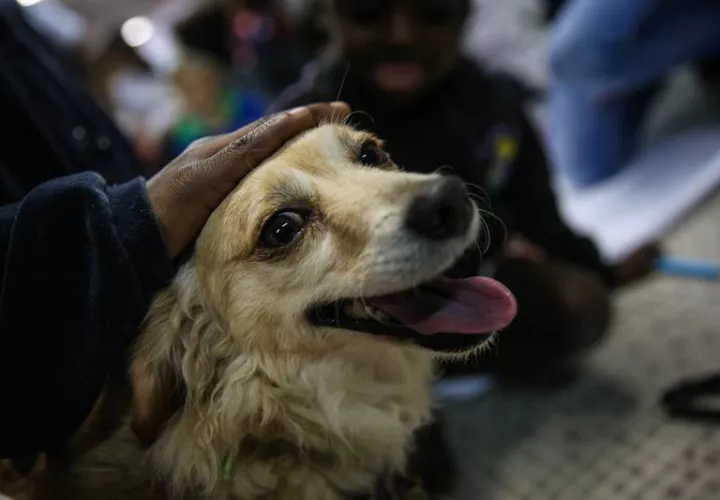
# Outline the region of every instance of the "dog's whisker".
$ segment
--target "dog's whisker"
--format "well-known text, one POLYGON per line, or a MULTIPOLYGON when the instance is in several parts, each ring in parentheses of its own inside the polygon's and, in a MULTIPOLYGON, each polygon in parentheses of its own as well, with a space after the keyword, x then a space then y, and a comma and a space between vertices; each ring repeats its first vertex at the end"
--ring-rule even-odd
POLYGON ((471 200, 474 200, 477 204, 485 206, 488 206, 488 208, 491 208, 491 203, 489 199, 481 197, 481 195, 476 193, 472 193, 470 192, 469 191, 468 196, 471 200))
POLYGON ((466 187, 471 188, 472 188, 477 191, 478 191, 487 198, 490 199, 490 196, 488 192, 482 187, 478 184, 470 182, 464 182, 466 187))
POLYGON ((481 202, 486 205, 490 209, 492 209, 492 198, 487 191, 475 183, 465 182, 469 196, 481 202))
POLYGON ((340 84, 338 92, 335 101, 339 101, 345 84, 348 73, 349 73, 350 63, 348 62, 340 84))
POLYGON ((478 241, 474 241, 471 246, 472 246, 473 249, 478 250, 481 254, 482 255, 487 250, 483 250, 483 249, 478 241))
POLYGON ((357 110, 352 112, 343 120, 342 125, 349 126, 353 126, 350 122, 350 120, 354 117, 358 115, 362 115, 367 117, 373 124, 375 121, 371 114, 365 111, 361 110, 357 110))
POLYGON ((485 240, 485 246, 481 249, 479 244, 476 239, 475 243, 481 251, 481 256, 488 252, 491 246, 492 240, 492 236, 490 231, 490 227, 485 219, 481 213, 480 222, 483 234, 486 235, 485 240))
POLYGON ((481 192, 486 195, 488 195, 487 191, 478 184, 470 182, 465 182, 465 184, 467 187, 471 187, 481 192))
POLYGON ((508 233, 508 227, 501 218, 497 215, 488 210, 477 207, 478 214, 480 214, 481 218, 481 222, 488 236, 488 246, 490 243, 490 236, 489 225, 485 219, 486 218, 490 218, 498 222, 501 226, 504 234, 503 243, 504 245, 507 241, 508 233))
POLYGON ((501 219, 496 215, 489 211, 480 208, 476 206, 475 209, 479 216, 480 216, 481 234, 486 235, 484 248, 481 248, 476 239, 475 244, 479 251, 480 250, 482 254, 486 253, 490 249, 491 243, 491 238, 490 227, 485 217, 496 219, 503 226, 505 234, 507 231, 505 225, 501 219))
POLYGON ((481 198, 479 194, 473 193, 468 193, 468 197, 472 200, 477 201, 484 203, 485 203, 485 200, 481 198))

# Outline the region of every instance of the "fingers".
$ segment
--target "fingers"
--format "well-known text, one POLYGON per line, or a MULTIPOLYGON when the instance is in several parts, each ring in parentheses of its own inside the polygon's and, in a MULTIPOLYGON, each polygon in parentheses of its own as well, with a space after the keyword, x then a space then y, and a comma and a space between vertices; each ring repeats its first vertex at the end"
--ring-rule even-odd
POLYGON ((275 146, 260 162, 272 153, 288 140, 302 132, 316 126, 324 121, 339 122, 349 115, 350 110, 346 103, 339 102, 331 103, 317 103, 287 111, 283 111, 263 117, 233 132, 196 141, 194 145, 202 150, 203 156, 208 158, 217 154, 227 148, 233 149, 236 154, 244 154, 245 150, 262 136, 270 136, 269 147, 275 146))
POLYGON ((239 131, 236 138, 213 158, 214 168, 218 168, 218 163, 223 163, 233 169, 227 173, 233 181, 238 180, 273 154, 289 140, 325 121, 343 120, 349 113, 349 107, 343 103, 320 103, 297 108, 292 110, 278 113, 247 131, 239 131))
POLYGON ((327 103, 311 104, 307 106, 313 116, 313 121, 314 125, 327 121, 335 123, 342 122, 350 113, 350 108, 345 102, 334 102, 332 103, 327 103))
POLYGON ((349 113, 349 107, 343 103, 325 103, 306 106, 270 115, 229 134, 208 138, 194 143, 181 155, 154 176, 147 182, 148 194, 172 257, 176 256, 199 230, 212 212, 247 173, 275 152, 289 140, 324 121, 343 121, 349 113))
POLYGON ((284 131, 289 127, 292 135, 285 138, 284 142, 301 132, 313 127, 324 121, 339 121, 345 118, 350 112, 348 105, 342 102, 318 103, 278 112, 260 119, 234 132, 221 136, 226 147, 234 142, 240 140, 249 133, 260 128, 271 126, 277 126, 284 131))

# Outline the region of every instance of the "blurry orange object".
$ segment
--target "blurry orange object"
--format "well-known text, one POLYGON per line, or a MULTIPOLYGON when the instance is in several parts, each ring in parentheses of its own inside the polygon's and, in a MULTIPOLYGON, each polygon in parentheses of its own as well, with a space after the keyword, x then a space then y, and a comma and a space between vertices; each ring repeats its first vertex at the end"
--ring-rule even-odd
POLYGON ((513 234, 509 236, 504 248, 504 253, 507 258, 519 258, 539 262, 545 260, 547 256, 544 250, 539 246, 531 242, 519 234, 513 234))

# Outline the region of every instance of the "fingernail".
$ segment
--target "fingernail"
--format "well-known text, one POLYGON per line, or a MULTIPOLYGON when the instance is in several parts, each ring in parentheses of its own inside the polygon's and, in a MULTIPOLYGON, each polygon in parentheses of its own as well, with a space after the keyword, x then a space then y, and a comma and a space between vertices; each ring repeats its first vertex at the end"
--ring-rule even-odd
POLYGON ((292 109, 287 112, 290 115, 295 116, 303 114, 307 112, 308 108, 304 106, 300 106, 292 109))
POLYGON ((332 108, 345 108, 349 109, 350 107, 346 102, 342 101, 335 101, 330 104, 332 108))

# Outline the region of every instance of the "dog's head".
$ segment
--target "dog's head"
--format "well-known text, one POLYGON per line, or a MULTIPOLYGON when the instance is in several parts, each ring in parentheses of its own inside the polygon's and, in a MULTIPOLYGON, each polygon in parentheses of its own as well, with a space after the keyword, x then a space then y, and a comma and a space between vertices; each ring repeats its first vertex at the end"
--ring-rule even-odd
POLYGON ((515 313, 515 301, 506 289, 489 278, 447 279, 441 277, 476 239, 481 220, 460 179, 439 174, 428 175, 400 172, 376 137, 344 126, 328 123, 304 134, 248 175, 213 214, 198 239, 193 258, 178 275, 173 286, 154 301, 139 346, 135 366, 135 419, 141 433, 152 439, 163 416, 143 402, 158 400, 154 393, 170 374, 159 371, 159 359, 169 360, 199 387, 197 398, 208 397, 227 376, 218 376, 218 370, 237 363, 236 357, 314 359, 341 349, 397 347, 445 352, 464 352, 488 340, 493 332, 509 324, 515 313))
POLYGON ((460 179, 440 174, 426 175, 401 172, 374 136, 339 125, 325 125, 305 134, 248 177, 213 215, 197 243, 195 263, 207 284, 208 299, 231 332, 242 332, 249 319, 256 318, 260 324, 277 326, 270 331, 257 331, 236 340, 248 348, 254 343, 272 343, 275 348, 299 348, 313 342, 307 336, 349 335, 348 331, 385 336, 390 341, 408 342, 436 351, 462 351, 479 345, 494 331, 507 325, 516 313, 511 293, 490 279, 472 278, 460 281, 440 278, 476 239, 481 220, 460 179))

